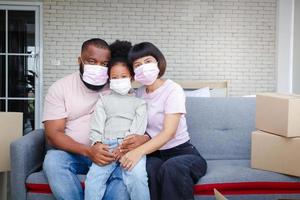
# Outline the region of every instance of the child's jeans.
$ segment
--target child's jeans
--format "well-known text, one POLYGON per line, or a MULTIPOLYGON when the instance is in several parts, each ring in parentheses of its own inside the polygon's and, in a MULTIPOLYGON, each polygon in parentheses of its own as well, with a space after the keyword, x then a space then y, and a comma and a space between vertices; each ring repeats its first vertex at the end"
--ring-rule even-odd
MULTIPOLYGON (((116 167, 121 167, 119 162, 112 162, 111 164, 105 165, 98 165, 93 163, 88 172, 85 183, 85 200, 98 200, 102 199, 106 189, 106 183, 109 178, 116 167)), ((146 158, 144 155, 131 171, 126 170, 122 169, 123 180, 126 186, 131 200, 150 200, 150 197, 148 185, 148 179, 146 169, 146 158)), ((111 139, 103 141, 103 143, 109 145, 110 150, 112 150, 118 146, 118 139, 111 139)))

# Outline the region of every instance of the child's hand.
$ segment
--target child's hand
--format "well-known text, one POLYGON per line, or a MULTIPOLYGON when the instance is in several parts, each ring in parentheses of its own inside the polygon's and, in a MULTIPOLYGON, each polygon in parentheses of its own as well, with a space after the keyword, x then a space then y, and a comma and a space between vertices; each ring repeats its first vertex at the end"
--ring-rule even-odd
POLYGON ((121 152, 119 147, 118 147, 116 148, 112 151, 112 152, 114 156, 115 161, 121 160, 119 159, 125 154, 121 152))

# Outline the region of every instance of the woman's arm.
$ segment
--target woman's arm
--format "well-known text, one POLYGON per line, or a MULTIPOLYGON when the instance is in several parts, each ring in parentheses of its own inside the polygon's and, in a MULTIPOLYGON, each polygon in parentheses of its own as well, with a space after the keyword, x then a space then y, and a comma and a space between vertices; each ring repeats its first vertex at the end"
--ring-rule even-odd
POLYGON ((159 149, 164 145, 170 140, 173 138, 176 133, 179 123, 181 115, 181 113, 177 113, 173 114, 165 114, 164 122, 162 131, 150 140, 144 144, 129 152, 122 157, 120 161, 123 167, 130 170, 135 166, 142 156, 149 154, 159 149))
POLYGON ((137 134, 142 135, 145 133, 147 125, 147 113, 146 102, 142 100, 140 100, 140 102, 138 106, 137 106, 135 111, 135 115, 132 122, 131 126, 129 130, 129 134, 137 134))

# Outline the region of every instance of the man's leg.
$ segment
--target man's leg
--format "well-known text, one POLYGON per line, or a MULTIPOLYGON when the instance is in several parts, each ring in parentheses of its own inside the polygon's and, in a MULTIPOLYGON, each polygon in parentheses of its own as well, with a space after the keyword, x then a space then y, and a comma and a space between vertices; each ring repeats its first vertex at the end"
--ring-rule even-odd
POLYGON ((161 186, 161 200, 168 200, 170 199, 175 200, 179 200, 186 199, 184 200, 194 199, 193 193, 193 189, 194 185, 199 179, 201 177, 206 173, 206 161, 199 155, 186 154, 188 155, 182 155, 171 158, 164 162, 159 170, 158 175, 158 180, 161 186))
POLYGON ((53 194, 57 200, 84 200, 83 190, 80 182, 76 174, 84 174, 88 171, 91 161, 86 157, 74 154, 69 153, 61 150, 49 150, 46 155, 43 165, 43 170, 47 178, 53 194))
POLYGON ((145 156, 141 158, 141 159, 135 166, 132 170, 123 170, 123 176, 124 182, 127 187, 131 200, 150 200, 150 195, 148 185, 148 181, 146 169, 146 156, 145 156))
POLYGON ((111 174, 114 170, 116 167, 116 161, 112 163, 107 165, 98 165, 94 163, 92 164, 86 177, 85 186, 85 200, 98 200, 102 199, 106 190, 106 184, 111 174))
POLYGON ((148 183, 150 191, 150 194, 151 200, 160 200, 161 190, 161 188, 157 179, 157 177, 159 169, 163 163, 163 160, 160 158, 152 156, 147 156, 146 167, 146 168, 148 175, 148 183))
POLYGON ((113 172, 110 177, 107 183, 107 187, 103 200, 129 200, 129 194, 127 191, 127 189, 123 181, 122 174, 122 169, 119 164, 113 172))

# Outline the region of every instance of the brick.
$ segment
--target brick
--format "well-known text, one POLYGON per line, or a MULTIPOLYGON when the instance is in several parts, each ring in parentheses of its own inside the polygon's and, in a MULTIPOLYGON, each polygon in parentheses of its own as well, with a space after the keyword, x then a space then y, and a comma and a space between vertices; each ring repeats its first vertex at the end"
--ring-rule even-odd
POLYGON ((53 82, 68 74, 78 70, 77 57, 80 53, 80 49, 82 42, 92 37, 100 37, 111 43, 116 39, 125 39, 135 43, 146 41, 152 42, 160 48, 166 57, 168 65, 165 78, 188 80, 219 81, 230 80, 229 94, 233 96, 252 94, 256 92, 275 91, 276 87, 275 49, 276 35, 276 0, 263 0, 259 1, 247 0, 240 1, 236 0, 229 0, 211 1, 207 0, 181 1, 160 0, 156 2, 136 0, 87 0, 83 1, 59 0, 43 0, 44 37, 44 64, 43 68, 44 76, 44 91, 46 91, 53 82), (51 64, 52 59, 60 60, 61 66, 56 66, 51 64))

